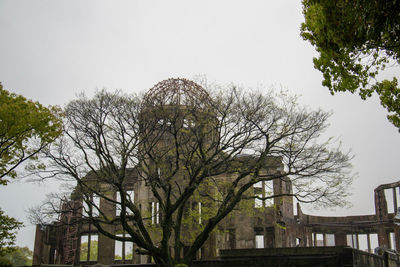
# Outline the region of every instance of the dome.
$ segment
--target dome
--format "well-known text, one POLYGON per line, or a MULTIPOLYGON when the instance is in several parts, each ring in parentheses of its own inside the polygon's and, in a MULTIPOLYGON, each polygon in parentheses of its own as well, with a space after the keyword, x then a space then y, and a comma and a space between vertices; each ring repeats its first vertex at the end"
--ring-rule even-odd
POLYGON ((158 83, 145 94, 143 104, 144 107, 157 106, 173 105, 192 106, 197 106, 200 108, 207 106, 210 102, 210 98, 206 90, 199 85, 192 81, 186 79, 180 78, 171 78, 158 83))

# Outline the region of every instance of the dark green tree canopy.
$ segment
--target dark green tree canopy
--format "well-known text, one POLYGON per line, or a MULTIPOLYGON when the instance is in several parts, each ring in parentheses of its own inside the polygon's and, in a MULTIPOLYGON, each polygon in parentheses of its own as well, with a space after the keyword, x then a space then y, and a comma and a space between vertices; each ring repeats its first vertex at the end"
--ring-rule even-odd
POLYGON ((27 247, 17 247, 2 256, 0 254, 0 266, 4 266, 2 265, 8 266, 9 263, 9 266, 28 266, 32 265, 32 258, 33 254, 31 250, 27 247))
POLYGON ((314 66, 324 74, 323 85, 329 88, 332 94, 342 91, 358 92, 363 99, 371 96, 374 91, 379 95, 382 105, 389 111, 388 118, 396 127, 400 128, 400 89, 398 85, 398 80, 395 76, 390 80, 379 81, 376 76, 388 66, 399 65, 400 61, 400 2, 396 0, 392 1, 380 0, 373 1, 365 0, 350 1, 346 0, 303 0, 303 10, 305 21, 301 27, 301 36, 312 44, 320 55, 314 59, 314 66))
POLYGON ((0 209, 0 255, 7 251, 8 251, 9 247, 13 246, 15 242, 16 235, 15 231, 20 228, 21 228, 23 224, 15 219, 4 214, 1 208, 0 209))
POLYGON ((43 107, 40 103, 29 100, 22 96, 11 93, 4 89, 0 82, 0 184, 6 184, 4 177, 16 177, 15 168, 28 159, 37 160, 36 154, 55 139, 61 133, 61 121, 59 117, 59 110, 55 107, 43 107))
MULTIPOLYGON (((39 152, 57 137, 61 132, 61 121, 59 117, 59 109, 53 107, 47 108, 36 102, 29 100, 22 96, 11 93, 4 89, 0 82, 0 185, 6 185, 7 181, 4 177, 9 177, 13 178, 17 175, 15 169, 24 162, 29 159, 33 160, 38 163, 37 153, 39 152)), ((16 236, 16 232, 23 224, 15 219, 4 214, 0 208, 0 254, 11 252, 14 245, 16 236)), ((42 167, 39 164, 34 167, 42 167)), ((3 261, 0 265, 6 265, 3 261)))

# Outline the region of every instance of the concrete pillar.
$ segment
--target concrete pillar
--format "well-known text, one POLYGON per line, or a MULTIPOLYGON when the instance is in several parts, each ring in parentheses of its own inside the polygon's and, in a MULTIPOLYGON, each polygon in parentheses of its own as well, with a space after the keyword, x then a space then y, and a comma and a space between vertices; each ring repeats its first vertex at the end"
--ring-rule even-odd
POLYGON ((346 246, 347 244, 346 234, 344 233, 335 233, 335 246, 346 246))
POLYGON ((396 250, 399 251, 400 251, 400 231, 399 226, 395 225, 394 228, 394 232, 395 240, 396 250))
POLYGON ((389 240, 388 233, 383 229, 379 229, 378 234, 378 239, 379 247, 388 248, 389 248, 389 240))
POLYGON ((387 208, 387 204, 384 192, 384 190, 375 190, 374 194, 375 200, 375 208, 376 214, 380 220, 388 218, 387 217, 388 212, 387 208))
POLYGON ((314 245, 312 241, 313 239, 312 233, 311 229, 307 229, 306 231, 307 237, 307 246, 309 247, 313 247, 314 245))
POLYGON ((36 225, 35 242, 34 244, 33 259, 32 265, 35 266, 41 265, 42 263, 46 263, 48 262, 43 262, 42 258, 43 258, 42 252, 43 254, 44 236, 44 230, 43 232, 40 228, 40 225, 36 225))
MULTIPOLYGON (((98 263, 108 265, 113 264, 114 260, 115 248, 115 241, 99 233, 98 238, 98 263)), ((100 208, 105 215, 106 216, 115 217, 115 208, 113 203, 109 202, 102 198, 100 200, 100 208)), ((115 225, 101 225, 105 230, 110 233, 115 234, 115 225)), ((114 193, 107 193, 108 197, 112 198, 114 193)))
POLYGON ((370 234, 367 234, 367 244, 368 252, 372 253, 370 239, 370 234))
POLYGON ((359 249, 359 237, 357 233, 356 236, 356 248, 359 249))
POLYGON ((313 233, 313 246, 316 247, 317 247, 317 234, 315 233, 313 233))
MULTIPOLYGON (((99 234, 98 239, 98 263, 109 265, 109 264, 113 264, 114 256, 115 244, 114 240, 111 239, 101 234, 99 234)), ((109 226, 104 226, 107 230, 111 230, 109 226)))

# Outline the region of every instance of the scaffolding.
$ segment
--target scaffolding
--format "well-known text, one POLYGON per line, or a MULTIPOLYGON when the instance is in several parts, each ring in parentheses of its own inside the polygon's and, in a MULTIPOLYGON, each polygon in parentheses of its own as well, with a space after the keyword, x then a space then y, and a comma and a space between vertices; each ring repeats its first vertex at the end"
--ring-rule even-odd
POLYGON ((62 263, 74 265, 77 260, 77 256, 79 255, 79 240, 80 232, 79 234, 80 226, 80 220, 82 217, 82 206, 81 202, 77 201, 64 201, 62 205, 62 210, 60 218, 60 221, 63 225, 63 231, 64 233, 62 243, 62 250, 60 253, 63 259, 62 263))

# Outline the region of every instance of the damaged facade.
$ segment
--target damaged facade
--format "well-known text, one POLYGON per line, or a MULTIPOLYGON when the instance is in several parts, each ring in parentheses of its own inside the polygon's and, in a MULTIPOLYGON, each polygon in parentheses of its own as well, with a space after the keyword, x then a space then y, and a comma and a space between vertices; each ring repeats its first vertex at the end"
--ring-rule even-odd
MULTIPOLYGON (((250 217, 246 214, 233 216, 229 221, 224 223, 225 230, 212 235, 199 253, 199 259, 211 259, 217 257, 219 249, 270 248, 295 247, 348 246, 373 253, 375 248, 379 247, 396 250, 400 247, 399 228, 394 222, 395 211, 398 206, 397 198, 400 194, 400 181, 389 184, 381 185, 374 190, 376 214, 370 215, 335 217, 328 217, 308 215, 302 212, 299 204, 294 207, 292 197, 278 198, 274 200, 276 208, 269 207, 260 209, 262 204, 255 203, 256 216, 250 217), (389 198, 393 201, 393 206, 386 203, 389 198), (297 215, 294 215, 294 209, 297 209, 297 215), (388 205, 393 209, 388 211, 388 205), (390 197, 388 193, 393 193, 390 197)), ((103 264, 134 263, 147 263, 152 261, 146 256, 135 254, 135 246, 115 241, 97 233, 96 228, 90 225, 80 225, 78 229, 74 224, 68 225, 78 214, 65 214, 60 222, 42 229, 38 224, 36 231, 33 265, 54 263, 63 264, 75 262, 75 264, 87 264, 98 262, 103 264), (90 258, 90 249, 82 249, 81 244, 83 240, 88 243, 90 248, 90 241, 97 241, 98 245, 91 248, 98 249, 97 258, 90 258), (82 252, 87 253, 85 257, 80 256, 82 252), (114 257, 116 253, 120 255, 120 259, 114 257), (81 258, 88 259, 81 262, 81 258)), ((133 183, 131 188, 135 195, 135 201, 142 201, 149 204, 151 210, 152 196, 147 193, 146 187, 133 183)), ((277 193, 291 191, 291 184, 289 180, 280 180, 273 183, 273 190, 277 193)), ((108 211, 115 214, 115 208, 108 211)), ((100 206, 108 206, 100 201, 100 206)), ((255 192, 260 192, 259 188, 255 188, 255 192)), ((118 227, 114 230, 118 232, 118 227)))
MULTIPOLYGON (((217 231, 213 232, 203 246, 197 253, 197 259, 213 259, 220 256, 219 250, 228 249, 275 248, 296 247, 341 246, 347 246, 372 252, 377 247, 392 249, 400 248, 400 242, 398 226, 394 222, 394 217, 398 206, 397 199, 400 194, 400 182, 382 185, 375 189, 375 215, 337 217, 325 217, 308 215, 303 213, 299 204, 294 203, 293 197, 285 194, 292 194, 292 186, 289 176, 268 182, 261 182, 254 185, 252 193, 261 197, 268 195, 284 195, 275 198, 269 202, 265 200, 251 200, 251 211, 237 211, 219 224, 217 231), (391 201, 388 206, 389 195, 391 201)), ((151 257, 139 254, 135 245, 130 242, 115 241, 98 232, 97 228, 91 223, 80 220, 85 209, 79 193, 75 192, 70 201, 64 202, 59 221, 45 227, 37 226, 33 259, 33 265, 50 264, 66 264, 83 265, 96 263, 107 264, 114 264, 151 263, 151 257)), ((160 223, 159 205, 150 188, 145 181, 141 179, 137 169, 130 169, 127 179, 124 183, 124 189, 141 212, 149 214, 150 224, 156 227, 160 223)), ((119 206, 102 198, 92 200, 97 202, 103 215, 112 218, 119 216, 119 206)), ((279 157, 271 157, 266 159, 263 171, 268 172, 278 172, 283 173, 283 165, 279 157)), ((107 231, 116 234, 125 235, 121 225, 107 225, 107 231)), ((198 211, 199 223, 201 223, 202 204, 201 200, 189 203, 193 209, 198 211)), ((108 198, 118 201, 119 193, 106 188, 108 198)), ((89 173, 85 178, 85 182, 97 184, 102 187, 101 182, 95 180, 89 173)), ((219 181, 230 182, 231 176, 227 174, 218 176, 219 181)), ((250 156, 237 157, 238 161, 252 161, 250 156)), ((152 112, 148 112, 146 116, 151 116, 152 112)), ((152 95, 148 93, 147 97, 152 95)))

